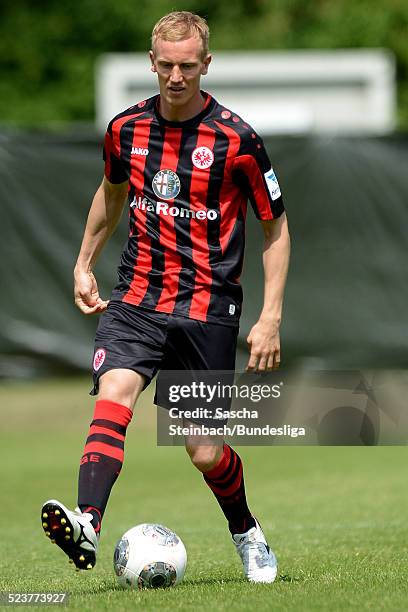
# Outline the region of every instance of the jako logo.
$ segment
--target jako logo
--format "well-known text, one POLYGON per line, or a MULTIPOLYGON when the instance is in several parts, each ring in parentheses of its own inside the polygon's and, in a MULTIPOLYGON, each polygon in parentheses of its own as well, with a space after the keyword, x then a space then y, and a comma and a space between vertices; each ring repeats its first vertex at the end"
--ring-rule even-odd
POLYGON ((186 218, 193 218, 199 220, 204 220, 206 219, 211 221, 218 218, 218 211, 211 209, 207 209, 193 210, 185 208, 180 208, 176 206, 171 206, 164 202, 151 202, 146 198, 138 197, 139 198, 134 197, 133 201, 130 203, 130 207, 136 209, 149 212, 153 212, 158 215, 186 218))
POLYGON ((134 155, 139 155, 146 156, 149 154, 149 150, 146 148, 136 147, 132 147, 131 154, 134 155))

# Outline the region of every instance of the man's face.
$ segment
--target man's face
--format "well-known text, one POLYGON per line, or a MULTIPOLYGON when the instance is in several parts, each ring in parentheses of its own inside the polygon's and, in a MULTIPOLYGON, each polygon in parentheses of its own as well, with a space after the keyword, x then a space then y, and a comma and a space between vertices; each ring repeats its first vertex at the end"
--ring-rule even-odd
POLYGON ((187 39, 173 42, 160 39, 156 40, 155 51, 149 51, 152 64, 151 70, 157 73, 160 91, 160 95, 165 98, 166 102, 174 106, 184 106, 196 95, 200 88, 200 76, 207 73, 209 64, 211 60, 211 54, 203 59, 202 54, 202 44, 200 38, 192 37, 187 39))

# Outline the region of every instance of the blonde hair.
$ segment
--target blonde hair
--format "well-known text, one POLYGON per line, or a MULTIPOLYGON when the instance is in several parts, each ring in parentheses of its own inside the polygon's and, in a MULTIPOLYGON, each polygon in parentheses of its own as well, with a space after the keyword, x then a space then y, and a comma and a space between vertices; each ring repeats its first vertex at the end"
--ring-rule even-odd
POLYGON ((152 43, 152 50, 155 51, 155 45, 158 38, 168 41, 180 41, 195 36, 201 40, 202 44, 202 56, 203 60, 209 53, 209 30, 208 25, 205 19, 193 13, 186 11, 174 11, 161 18, 154 26, 151 39, 152 43))

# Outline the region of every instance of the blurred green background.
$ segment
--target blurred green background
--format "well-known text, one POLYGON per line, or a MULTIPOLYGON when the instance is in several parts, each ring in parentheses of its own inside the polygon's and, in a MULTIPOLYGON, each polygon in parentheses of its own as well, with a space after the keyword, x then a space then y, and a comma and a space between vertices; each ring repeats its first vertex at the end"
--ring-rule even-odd
MULTIPOLYGON (((0 271, 3 298, 0 311, 0 404, 4 421, 0 437, 3 492, 1 531, 4 553, 1 560, 1 588, 9 590, 70 590, 73 609, 126 609, 233 610, 405 610, 407 597, 406 523, 403 510, 407 503, 404 448, 242 448, 248 495, 280 560, 280 577, 273 586, 245 584, 220 511, 180 448, 155 448, 155 419, 151 385, 139 402, 128 440, 125 468, 112 497, 104 525, 104 539, 95 573, 78 576, 43 536, 39 518, 40 503, 53 495, 74 507, 77 468, 94 402, 88 395, 90 378, 65 378, 68 373, 89 372, 97 319, 83 317, 72 303, 72 272, 90 202, 102 174, 101 137, 94 128, 94 66, 101 53, 147 51, 154 22, 170 10, 192 10, 209 19, 212 50, 388 48, 396 58, 398 94, 397 133, 386 137, 350 137, 319 135, 271 138, 266 142, 284 193, 293 243, 282 329, 283 366, 339 368, 406 368, 408 344, 406 250, 408 183, 408 3, 404 0, 255 0, 177 2, 173 0, 2 0, 0 9, 0 271), (111 564, 114 543, 128 527, 144 520, 165 522, 184 538, 190 557, 186 578, 180 589, 163 593, 124 593, 118 591, 111 564), (54 378, 21 381, 52 374, 54 378)), ((258 314, 262 297, 261 230, 249 213, 239 364, 247 359, 245 336, 258 314)), ((105 297, 115 281, 115 269, 126 234, 126 216, 100 260, 96 273, 105 297)))
MULTIPOLYGON (((292 239, 292 252, 282 327, 283 364, 287 367, 350 368, 399 368, 407 366, 408 329, 406 311, 408 284, 405 270, 408 185, 408 138, 404 131, 408 125, 408 3, 398 0, 318 0, 308 3, 301 0, 237 0, 232 3, 207 0, 186 2, 118 0, 3 0, 0 6, 0 200, 3 218, 0 227, 0 273, 7 295, 0 308, 0 377, 29 377, 41 374, 89 371, 97 319, 82 316, 72 303, 72 270, 79 247, 90 202, 102 176, 101 140, 94 123, 94 66, 101 53, 148 51, 152 26, 163 14, 174 9, 190 9, 208 18, 211 31, 211 49, 285 49, 388 48, 396 58, 398 89, 398 130, 386 136, 319 133, 271 136, 264 139, 282 188, 292 239)), ((263 291, 261 268, 262 232, 251 211, 248 213, 246 260, 242 279, 245 295, 239 343, 239 367, 247 361, 246 337, 261 308, 263 291)), ((96 272, 102 295, 108 297, 116 281, 116 268, 126 235, 126 214, 99 261, 96 272)))
POLYGON ((71 0, 1 0, 0 9, 0 122, 33 128, 54 127, 80 121, 92 122, 94 115, 94 63, 100 53, 146 51, 149 47, 152 26, 162 15, 172 10, 191 10, 207 18, 211 29, 211 46, 213 50, 242 49, 323 49, 377 47, 389 48, 395 55, 397 64, 398 96, 398 126, 405 130, 408 126, 408 3, 404 0, 315 0, 309 3, 302 0, 235 0, 231 3, 214 0, 200 0, 181 2, 169 0, 71 0))

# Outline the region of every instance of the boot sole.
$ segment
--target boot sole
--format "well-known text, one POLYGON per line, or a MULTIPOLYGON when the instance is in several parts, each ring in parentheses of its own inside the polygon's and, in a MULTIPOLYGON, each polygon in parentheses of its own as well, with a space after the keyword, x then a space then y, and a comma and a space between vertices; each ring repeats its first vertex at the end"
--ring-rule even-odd
POLYGON ((45 534, 51 541, 59 546, 69 558, 70 563, 74 563, 78 570, 90 570, 96 565, 96 555, 94 551, 90 551, 82 548, 74 541, 74 527, 69 517, 62 506, 55 502, 48 502, 43 505, 41 512, 41 520, 43 529, 45 534))

